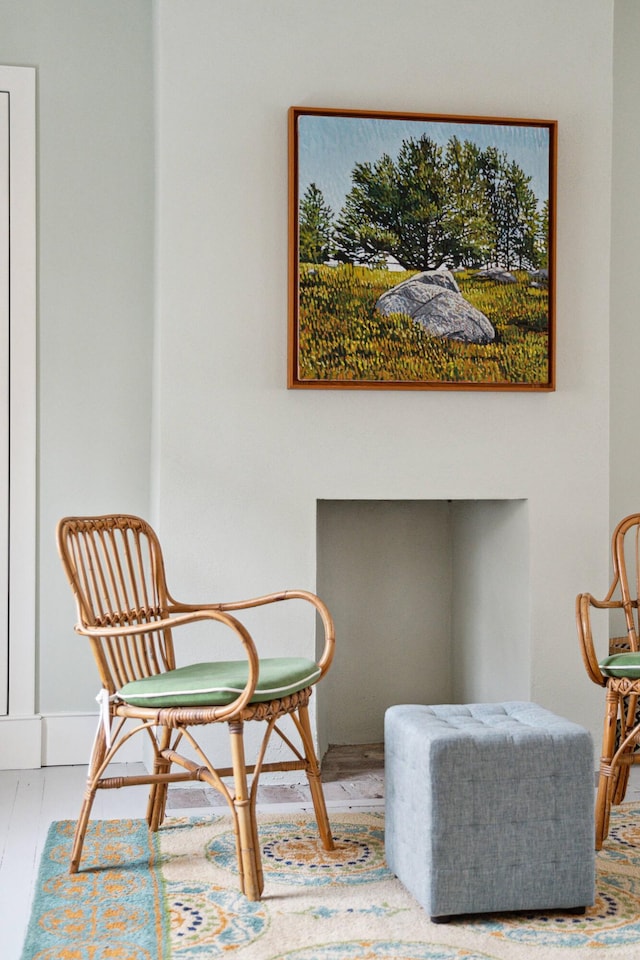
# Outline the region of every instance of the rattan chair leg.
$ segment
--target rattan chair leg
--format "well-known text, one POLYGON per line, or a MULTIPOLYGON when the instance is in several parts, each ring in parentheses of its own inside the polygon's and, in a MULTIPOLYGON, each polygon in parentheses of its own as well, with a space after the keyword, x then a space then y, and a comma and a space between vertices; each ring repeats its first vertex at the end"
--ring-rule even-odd
POLYGON ((608 831, 608 809, 610 801, 608 795, 611 783, 610 777, 601 770, 600 772, 596 800, 595 818, 596 826, 596 833, 595 846, 596 850, 601 850, 608 831))
POLYGON ((263 888, 262 872, 260 861, 260 850, 257 840, 257 829, 255 823, 255 808, 250 799, 247 784, 246 766, 243 737, 243 724, 240 720, 228 723, 230 736, 232 761, 235 789, 234 806, 240 855, 238 864, 242 891, 251 902, 260 900, 263 888))
POLYGON ((618 805, 624 801, 629 780, 630 769, 629 764, 617 763, 612 778, 612 805, 618 805))
MULTIPOLYGON (((168 785, 166 782, 158 782, 152 784, 150 790, 147 811, 147 821, 150 831, 157 832, 164 821, 166 808, 168 785)), ((164 762, 154 765, 154 772, 160 774, 168 773, 170 768, 170 762, 164 762)))
POLYGON ((600 771, 595 811, 596 829, 596 849, 600 850, 608 834, 610 812, 614 782, 615 771, 611 766, 616 747, 616 731, 620 699, 619 694, 614 690, 607 688, 606 699, 606 705, 600 771))
POLYGON ((258 829, 257 819, 255 811, 255 795, 250 800, 250 808, 251 822, 253 837, 253 849, 255 852, 254 858, 256 874, 256 888, 260 891, 259 898, 261 897, 264 887, 264 878, 262 864, 262 849, 258 829))
POLYGON ((300 732, 307 762, 306 771, 318 829, 324 849, 329 851, 335 849, 321 780, 320 769, 313 741, 307 706, 302 706, 297 709, 300 726, 300 732))
MULTIPOLYGON (((617 805, 624 801, 629 780, 630 766, 626 763, 618 763, 613 774, 612 797, 612 805, 617 805)), ((622 698, 620 703, 621 715, 625 715, 626 731, 631 730, 637 723, 636 716, 638 701, 638 695, 632 694, 622 698)), ((631 742, 625 750, 623 756, 632 754, 636 748, 636 744, 631 742)))
POLYGON ((107 752, 106 739, 103 724, 100 720, 96 733, 87 775, 87 783, 84 798, 76 825, 73 842, 69 870, 70 874, 78 873, 87 828, 93 803, 97 789, 97 778, 107 752))
POLYGON ((75 874, 78 872, 88 823, 96 790, 95 789, 86 793, 76 825, 70 861, 69 874, 75 874))
MULTIPOLYGON (((147 811, 147 822, 152 832, 157 832, 164 820, 165 816, 168 786, 167 782, 154 782, 150 787, 147 811)), ((172 763, 156 755, 154 763, 154 776, 169 773, 172 763)), ((158 746, 161 753, 169 748, 171 736, 171 730, 167 727, 163 727, 160 734, 158 746)))

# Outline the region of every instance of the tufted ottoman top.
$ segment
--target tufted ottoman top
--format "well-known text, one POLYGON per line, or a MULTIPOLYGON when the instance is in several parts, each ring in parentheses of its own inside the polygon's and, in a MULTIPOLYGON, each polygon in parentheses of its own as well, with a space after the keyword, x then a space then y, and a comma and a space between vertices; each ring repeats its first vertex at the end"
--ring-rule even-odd
POLYGON ((392 713, 407 720, 412 718, 422 726, 425 733, 432 731, 435 738, 444 736, 481 738, 490 740, 496 737, 503 740, 510 737, 519 738, 539 737, 541 731, 548 732, 550 736, 562 736, 568 733, 574 734, 583 729, 578 725, 532 702, 512 701, 500 703, 421 705, 408 704, 391 707, 392 713))
POLYGON ((496 772, 494 764, 499 765, 501 778, 516 778, 522 781, 529 778, 554 777, 572 778, 584 764, 585 751, 590 757, 592 750, 590 734, 581 726, 531 702, 514 701, 502 703, 424 705, 410 704, 389 707, 386 719, 386 748, 406 750, 413 756, 416 766, 420 766, 420 756, 431 767, 432 775, 440 773, 436 789, 449 791, 440 778, 443 772, 455 768, 458 787, 462 779, 480 781, 494 779, 496 772))

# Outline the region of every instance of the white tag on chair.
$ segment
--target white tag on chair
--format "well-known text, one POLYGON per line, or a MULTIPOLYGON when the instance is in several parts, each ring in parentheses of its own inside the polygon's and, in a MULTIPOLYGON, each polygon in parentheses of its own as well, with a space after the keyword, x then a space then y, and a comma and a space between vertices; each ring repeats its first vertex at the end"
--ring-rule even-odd
POLYGON ((111 749, 111 730, 109 710, 110 698, 108 691, 104 688, 102 688, 96 698, 96 700, 100 706, 100 717, 104 730, 107 748, 107 749, 111 749))

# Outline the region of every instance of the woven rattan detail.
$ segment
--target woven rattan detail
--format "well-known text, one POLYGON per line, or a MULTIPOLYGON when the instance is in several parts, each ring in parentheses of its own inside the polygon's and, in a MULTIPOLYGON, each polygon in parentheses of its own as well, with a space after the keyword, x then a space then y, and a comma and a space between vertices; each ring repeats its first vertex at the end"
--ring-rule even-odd
MULTIPOLYGON (((158 725, 174 729, 183 726, 192 726, 218 722, 216 716, 224 708, 212 707, 182 708, 178 707, 151 709, 136 708, 123 703, 116 703, 115 711, 119 717, 139 717, 141 713, 147 713, 147 719, 151 719, 158 725)), ((250 704, 234 715, 234 719, 243 722, 260 721, 264 722, 280 718, 302 707, 307 707, 312 693, 312 688, 308 687, 287 697, 275 700, 250 704)))

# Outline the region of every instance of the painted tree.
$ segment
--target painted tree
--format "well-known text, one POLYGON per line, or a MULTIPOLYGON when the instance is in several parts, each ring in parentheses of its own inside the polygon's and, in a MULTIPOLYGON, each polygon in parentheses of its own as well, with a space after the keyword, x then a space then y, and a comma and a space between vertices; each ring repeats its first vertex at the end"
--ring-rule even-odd
POLYGON ((494 227, 482 172, 482 153, 477 145, 468 141, 460 142, 457 137, 452 137, 446 146, 445 161, 447 173, 447 195, 444 222, 447 241, 447 249, 443 258, 447 263, 464 267, 472 267, 487 262, 494 242, 494 227))
POLYGON ((335 236, 339 258, 356 263, 382 263, 391 255, 406 269, 421 270, 435 269, 444 262, 452 266, 476 267, 489 263, 520 269, 538 266, 540 228, 537 199, 530 186, 530 180, 516 164, 493 146, 483 151, 475 144, 452 137, 444 148, 425 135, 418 140, 403 141, 396 161, 386 154, 374 163, 357 163, 351 174, 352 186, 335 226, 335 236))
POLYGON ((310 183, 299 204, 299 262, 319 264, 331 258, 334 252, 333 229, 333 212, 330 207, 325 201, 322 192, 315 183, 310 183))
POLYGON ((548 251, 549 239, 549 204, 547 199, 543 205, 542 211, 539 218, 537 245, 538 259, 540 268, 548 268, 549 262, 549 255, 548 251))
POLYGON ((536 268, 540 265, 541 251, 539 246, 540 230, 540 216, 537 197, 530 187, 531 180, 514 161, 509 161, 507 155, 498 151, 495 147, 488 147, 481 155, 481 175, 483 179, 490 213, 492 241, 488 261, 495 265, 510 269, 525 269, 536 268))
POLYGON ((341 256, 354 262, 374 263, 391 254, 405 269, 429 269, 441 255, 445 184, 442 148, 425 135, 418 141, 411 140, 403 142, 396 162, 386 153, 375 163, 358 163, 352 171, 352 186, 336 224, 336 240, 341 256))

